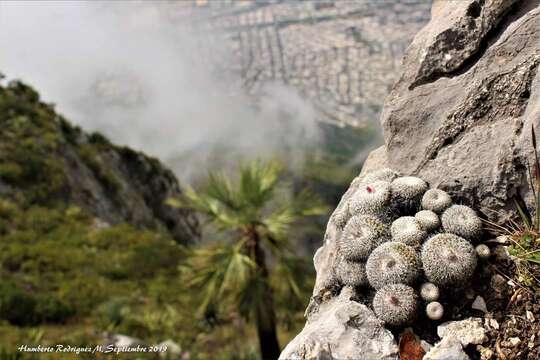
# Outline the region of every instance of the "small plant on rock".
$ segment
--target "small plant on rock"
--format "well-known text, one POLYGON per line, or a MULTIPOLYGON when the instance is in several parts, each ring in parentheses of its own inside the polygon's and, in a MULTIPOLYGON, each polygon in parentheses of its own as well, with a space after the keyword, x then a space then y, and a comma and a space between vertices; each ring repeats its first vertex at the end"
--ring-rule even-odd
POLYGON ((392 181, 391 186, 392 195, 399 206, 408 210, 413 209, 418 206, 423 195, 428 188, 427 182, 417 177, 411 176, 405 176, 403 177, 399 177, 392 181))
POLYGON ((431 283, 428 282, 421 285, 420 290, 420 295, 425 301, 429 301, 430 302, 438 300, 439 296, 439 289, 435 284, 431 283))
POLYGON ((432 320, 440 320, 444 314, 444 309, 442 305, 438 302, 434 301, 427 304, 426 309, 426 315, 432 320))
POLYGON ((391 182, 396 178, 399 177, 397 173, 391 169, 387 168, 382 168, 384 169, 377 170, 369 173, 365 175, 365 176, 362 180, 363 183, 368 184, 378 181, 382 181, 391 182))
POLYGON ((390 183, 383 181, 378 181, 370 184, 361 184, 353 196, 350 200, 349 207, 351 214, 381 214, 387 209, 390 203, 391 196, 390 187, 390 183))
POLYGON ((442 213, 446 209, 452 205, 452 200, 449 194, 442 190, 438 189, 430 189, 423 195, 421 204, 424 209, 432 211, 436 213, 442 213))
POLYGON ((343 257, 338 263, 336 270, 336 275, 340 282, 345 285, 354 286, 362 286, 367 285, 368 281, 367 279, 366 272, 365 264, 358 262, 349 261, 343 257))
POLYGON ((423 266, 425 274, 429 281, 439 286, 445 287, 454 286, 462 286, 468 282, 474 272, 477 262, 476 252, 473 246, 466 240, 456 235, 447 233, 443 233, 434 236, 427 241, 423 246, 421 256, 423 266))
POLYGON ((445 210, 441 216, 441 220, 443 228, 446 232, 452 233, 469 240, 477 240, 482 233, 482 222, 474 210, 467 206, 461 205, 453 205, 445 210))
POLYGON ((430 210, 422 210, 415 214, 415 218, 419 223, 422 228, 427 232, 431 232, 439 228, 441 224, 440 220, 437 214, 430 210))
POLYGON ((411 323, 417 315, 418 307, 418 297, 412 287, 401 284, 390 284, 377 291, 373 300, 373 307, 377 317, 389 325, 400 326, 411 323))
POLYGON ((371 286, 378 289, 388 284, 413 284, 420 274, 420 265, 414 248, 399 242, 387 242, 376 248, 370 255, 366 264, 366 270, 368 279, 371 286))
POLYGON ((389 240, 389 236, 387 226, 375 217, 371 215, 357 215, 352 217, 345 227, 339 244, 341 254, 348 260, 365 260, 374 248, 375 248, 381 243, 389 240))
POLYGON ((510 220, 504 227, 494 223, 489 223, 493 231, 504 235, 509 239, 511 243, 508 247, 508 252, 516 265, 516 281, 534 291, 540 291, 540 160, 538 154, 537 139, 534 127, 531 127, 531 140, 534 158, 532 167, 527 163, 529 186, 532 196, 532 206, 528 205, 519 195, 514 198, 517 212, 519 215, 519 221, 510 220))
POLYGON ((417 246, 421 244, 427 236, 426 232, 419 221, 415 217, 409 216, 397 218, 392 224, 391 229, 392 239, 395 241, 401 242, 411 246, 417 246))

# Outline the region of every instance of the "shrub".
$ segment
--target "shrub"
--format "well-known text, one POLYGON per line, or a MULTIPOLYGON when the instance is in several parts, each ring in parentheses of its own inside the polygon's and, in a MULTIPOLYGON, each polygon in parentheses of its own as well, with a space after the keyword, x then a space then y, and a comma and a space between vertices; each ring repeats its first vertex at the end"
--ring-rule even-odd
POLYGON ((36 301, 33 296, 11 284, 2 284, 0 287, 0 318, 9 321, 11 324, 21 326, 26 326, 35 324, 39 322, 39 316, 36 312, 36 301))

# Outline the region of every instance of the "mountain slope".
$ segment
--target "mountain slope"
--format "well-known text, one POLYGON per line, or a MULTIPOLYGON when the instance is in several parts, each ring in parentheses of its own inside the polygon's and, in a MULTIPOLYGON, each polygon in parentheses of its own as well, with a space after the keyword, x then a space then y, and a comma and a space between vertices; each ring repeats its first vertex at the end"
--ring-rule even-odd
POLYGON ((115 146, 100 134, 87 134, 55 112, 53 106, 40 101, 39 94, 29 86, 17 81, 0 86, 0 196, 15 201, 23 206, 42 205, 49 207, 68 206, 77 206, 104 222, 111 224, 126 222, 138 227, 156 229, 166 228, 178 242, 185 244, 195 241, 199 237, 197 219, 189 212, 172 208, 164 204, 167 198, 180 195, 181 191, 175 176, 157 160, 125 147, 115 146))

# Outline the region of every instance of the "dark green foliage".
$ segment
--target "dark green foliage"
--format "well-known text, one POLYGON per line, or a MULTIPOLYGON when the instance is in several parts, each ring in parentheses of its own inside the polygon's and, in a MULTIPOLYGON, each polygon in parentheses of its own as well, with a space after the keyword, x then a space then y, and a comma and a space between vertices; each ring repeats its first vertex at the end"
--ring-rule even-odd
POLYGON ((41 323, 61 323, 71 316, 74 312, 64 302, 53 296, 46 294, 35 295, 26 289, 26 291, 9 282, 5 282, 0 285, 0 318, 8 321, 12 324, 22 326, 33 325, 41 323))
POLYGON ((36 311, 36 302, 34 297, 11 284, 3 284, 0 288, 0 318, 4 319, 15 325, 32 325, 38 322, 36 311))

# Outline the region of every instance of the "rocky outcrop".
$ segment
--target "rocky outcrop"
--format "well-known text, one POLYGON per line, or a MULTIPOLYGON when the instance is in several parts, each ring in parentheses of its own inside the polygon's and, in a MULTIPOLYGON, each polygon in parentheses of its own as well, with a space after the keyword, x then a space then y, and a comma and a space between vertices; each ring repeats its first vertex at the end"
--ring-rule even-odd
POLYGON ((316 314, 308 322, 300 334, 288 344, 281 354, 280 359, 285 360, 301 359, 326 360, 334 359, 353 360, 359 359, 372 360, 380 359, 389 360, 398 359, 398 347, 390 331, 384 328, 383 323, 375 316, 373 312, 364 305, 351 300, 354 291, 348 287, 342 290, 339 296, 321 305, 316 314))
POLYGON ((406 174, 415 174, 430 182, 431 186, 447 190, 452 196, 472 205, 491 220, 501 221, 510 214, 515 196, 528 197, 526 182, 526 163, 530 156, 530 129, 532 125, 539 125, 540 103, 538 68, 540 61, 540 8, 537 1, 476 0, 472 1, 448 2, 441 1, 434 4, 432 21, 416 35, 403 60, 403 73, 386 101, 381 118, 384 133, 385 145, 378 152, 384 152, 390 167, 406 174))
POLYGON ((166 203, 166 199, 181 196, 181 190, 174 174, 157 160, 125 147, 115 146, 99 133, 89 134, 74 126, 54 111, 53 105, 42 103, 37 92, 23 83, 14 81, 4 86, 0 83, 0 124, 2 128, 0 135, 0 197, 7 197, 26 206, 37 205, 50 207, 63 206, 78 206, 99 219, 102 224, 114 224, 126 222, 138 227, 167 229, 178 242, 186 244, 195 241, 199 236, 197 220, 191 212, 170 207, 166 203))
MULTIPOLYGON (((471 205, 485 217, 499 223, 515 215, 514 198, 522 198, 530 204, 532 199, 527 186, 527 162, 532 160, 530 128, 540 125, 540 78, 537 74, 540 62, 540 4, 537 0, 470 0, 456 2, 438 1, 433 4, 431 22, 419 32, 408 49, 403 61, 402 74, 385 102, 381 117, 385 143, 368 156, 361 174, 352 182, 328 224, 323 246, 316 253, 314 259, 317 277, 312 300, 307 312, 308 322, 317 316, 325 304, 324 296, 336 283, 334 271, 337 249, 337 240, 342 232, 334 219, 339 215, 367 172, 387 167, 405 175, 416 175, 429 182, 430 187, 446 190, 455 201, 471 205)), ((465 358, 460 347, 448 341, 432 351, 431 358, 440 359, 437 354, 443 347, 465 358)), ((332 289, 331 293, 339 294, 339 290, 332 289)))

